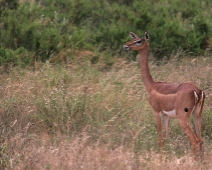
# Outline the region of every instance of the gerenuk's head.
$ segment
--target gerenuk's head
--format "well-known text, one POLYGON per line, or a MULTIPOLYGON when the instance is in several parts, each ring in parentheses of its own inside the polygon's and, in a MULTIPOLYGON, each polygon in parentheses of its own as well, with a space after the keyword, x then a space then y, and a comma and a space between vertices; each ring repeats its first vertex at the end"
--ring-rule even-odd
POLYGON ((133 32, 129 32, 129 36, 133 39, 131 41, 127 42, 123 45, 123 48, 126 50, 141 50, 147 47, 149 47, 149 42, 150 38, 148 33, 146 31, 144 37, 140 37, 134 33, 133 32))

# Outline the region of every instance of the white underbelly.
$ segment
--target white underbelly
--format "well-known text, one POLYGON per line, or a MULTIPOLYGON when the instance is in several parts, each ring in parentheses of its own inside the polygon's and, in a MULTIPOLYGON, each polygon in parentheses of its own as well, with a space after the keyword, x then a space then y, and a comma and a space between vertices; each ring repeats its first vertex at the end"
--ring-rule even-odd
POLYGON ((164 111, 162 112, 170 117, 176 117, 176 111, 174 110, 170 111, 164 111))

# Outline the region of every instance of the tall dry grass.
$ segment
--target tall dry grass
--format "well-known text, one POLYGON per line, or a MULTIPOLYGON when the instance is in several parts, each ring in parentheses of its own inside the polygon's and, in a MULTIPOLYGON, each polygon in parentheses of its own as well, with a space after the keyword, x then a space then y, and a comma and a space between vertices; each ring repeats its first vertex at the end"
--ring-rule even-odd
POLYGON ((34 71, 17 68, 11 68, 9 73, 1 73, 0 93, 1 97, 0 106, 1 126, 1 156, 1 168, 6 169, 117 169, 162 169, 166 168, 185 169, 210 169, 212 156, 211 151, 212 144, 210 144, 212 128, 210 126, 210 119, 212 116, 212 95, 211 74, 212 70, 210 58, 199 57, 195 59, 185 58, 181 60, 174 60, 158 65, 150 62, 151 73, 155 79, 159 81, 178 82, 185 82, 189 81, 193 82, 202 88, 207 94, 204 108, 203 127, 203 134, 205 145, 205 164, 194 161, 192 157, 190 144, 186 136, 175 120, 171 121, 170 137, 165 148, 160 152, 158 148, 156 127, 154 119, 154 115, 147 101, 147 94, 142 83, 138 64, 134 62, 127 62, 119 58, 115 59, 114 64, 108 71, 101 71, 104 67, 102 63, 92 64, 87 60, 74 61, 70 64, 64 65, 53 66, 49 63, 42 64, 37 63, 36 70, 34 71))
POLYGON ((204 163, 196 162, 192 159, 191 155, 185 155, 179 158, 176 155, 163 153, 157 153, 153 151, 145 152, 138 155, 133 152, 130 148, 126 148, 122 146, 119 146, 113 149, 109 149, 108 145, 102 145, 95 143, 91 145, 87 145, 86 143, 89 137, 87 134, 84 134, 80 137, 76 137, 72 142, 64 140, 56 145, 46 145, 38 147, 29 147, 25 153, 26 156, 24 158, 16 167, 17 170, 30 169, 49 169, 56 170, 60 169, 67 170, 71 169, 75 170, 88 170, 95 169, 102 170, 106 169, 115 170, 136 170, 155 169, 159 170, 168 169, 180 170, 183 169, 187 170, 196 169, 209 169, 212 165, 210 159, 212 159, 211 154, 204 163))

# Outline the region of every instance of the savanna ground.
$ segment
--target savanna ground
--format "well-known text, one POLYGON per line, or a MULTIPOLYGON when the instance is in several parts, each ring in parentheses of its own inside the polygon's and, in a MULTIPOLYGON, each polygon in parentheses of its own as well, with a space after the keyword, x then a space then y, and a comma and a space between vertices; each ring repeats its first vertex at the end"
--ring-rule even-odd
MULTIPOLYGON (((75 61, 60 65, 53 65, 49 63, 35 63, 35 69, 9 68, 9 73, 2 73, 1 76, 1 135, 1 166, 4 169, 49 169, 53 170, 60 169, 66 170, 75 169, 115 169, 127 169, 131 170, 140 169, 210 169, 212 157, 211 133, 212 105, 212 95, 211 74, 212 70, 210 57, 189 58, 175 59, 175 55, 171 61, 160 64, 150 61, 151 73, 156 80, 174 82, 193 82, 203 89, 206 94, 206 100, 203 115, 203 126, 202 130, 203 134, 205 151, 205 158, 204 162, 194 161, 192 154, 192 148, 186 136, 179 126, 176 120, 171 121, 170 137, 162 151, 158 149, 156 126, 153 113, 147 101, 147 94, 142 83, 138 63, 121 59, 115 57, 114 65, 109 69, 102 71, 105 66, 104 64, 92 64, 89 59, 92 55, 92 52, 85 51, 76 54, 77 58, 75 61)), ((132 52, 125 55, 131 56, 132 52)))
POLYGON ((197 0, 190 1, 178 0, 167 1, 161 0, 156 1, 124 0, 44 0, 0 0, 0 74, 0 164, 0 169, 13 170, 75 170, 108 169, 112 170, 183 169, 188 170, 211 169, 212 151, 212 80, 211 76, 212 70, 211 48, 210 44, 212 33, 211 25, 212 7, 210 0, 201 1, 197 0), (123 42, 130 40, 126 31, 132 31, 141 36, 145 31, 149 31, 151 43, 150 68, 153 78, 157 81, 164 81, 177 83, 186 82, 193 82, 206 92, 206 98, 203 113, 202 135, 204 139, 205 158, 203 162, 193 160, 191 144, 175 119, 171 120, 170 136, 162 150, 158 147, 156 126, 154 115, 148 101, 148 95, 142 83, 139 66, 135 59, 137 52, 126 52, 122 50, 123 42))

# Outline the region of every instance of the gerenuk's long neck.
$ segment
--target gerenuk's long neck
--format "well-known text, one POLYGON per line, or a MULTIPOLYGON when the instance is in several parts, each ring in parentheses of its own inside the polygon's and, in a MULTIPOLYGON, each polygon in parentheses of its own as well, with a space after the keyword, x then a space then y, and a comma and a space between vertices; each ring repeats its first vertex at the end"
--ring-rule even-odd
POLYGON ((155 82, 152 77, 149 70, 148 62, 149 48, 147 47, 139 51, 140 63, 141 74, 143 82, 145 87, 148 92, 149 93, 150 93, 152 89, 155 84, 155 82))

